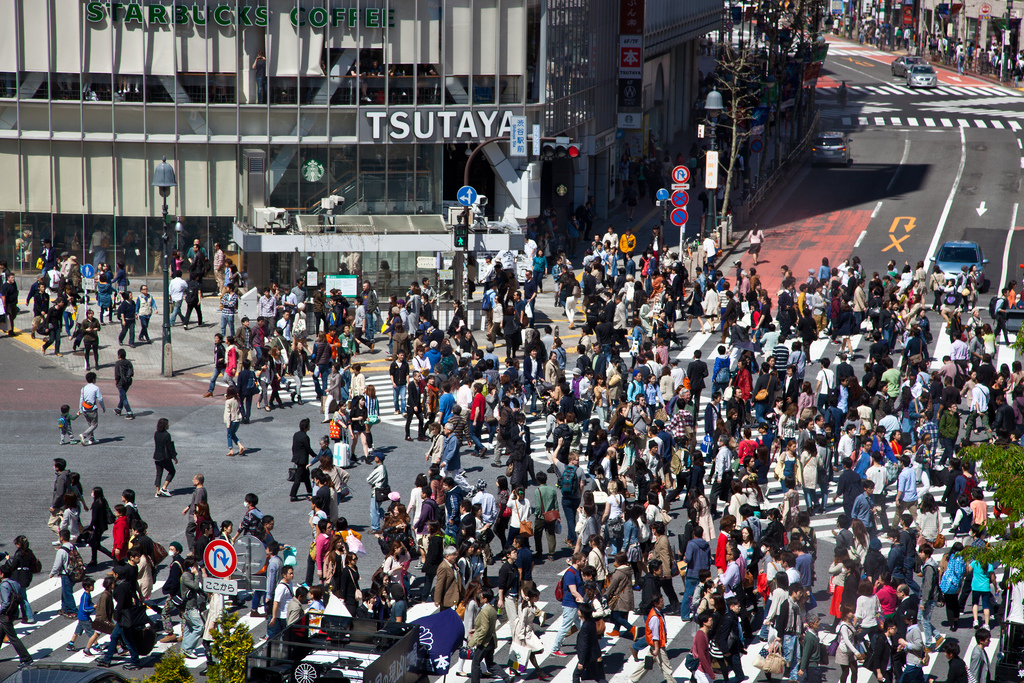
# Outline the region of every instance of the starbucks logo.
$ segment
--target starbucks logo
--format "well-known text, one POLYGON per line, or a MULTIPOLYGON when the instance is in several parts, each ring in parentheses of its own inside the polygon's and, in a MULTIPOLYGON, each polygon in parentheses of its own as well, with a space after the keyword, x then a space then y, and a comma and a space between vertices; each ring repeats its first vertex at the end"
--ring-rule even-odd
POLYGON ((302 166, 302 177, 308 182, 317 182, 321 180, 324 175, 325 170, 323 165, 318 161, 314 159, 310 159, 302 166))

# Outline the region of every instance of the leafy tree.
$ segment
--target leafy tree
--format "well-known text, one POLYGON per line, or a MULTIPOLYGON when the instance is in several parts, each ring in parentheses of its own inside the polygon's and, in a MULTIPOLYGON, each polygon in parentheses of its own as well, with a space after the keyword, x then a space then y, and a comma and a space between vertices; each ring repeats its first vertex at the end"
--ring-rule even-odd
POLYGON ((964 555, 983 564, 1000 565, 1010 570, 1010 582, 1017 582, 1024 579, 1024 496, 1024 448, 1013 444, 980 443, 965 448, 959 452, 962 459, 980 464, 991 488, 1003 511, 1002 517, 990 517, 986 525, 990 543, 985 548, 965 548, 964 555))
POLYGON ((145 683, 193 683, 193 676, 185 664, 185 658, 178 648, 173 648, 164 653, 155 666, 153 675, 145 679, 145 683))
POLYGON ((247 658, 253 648, 252 636, 248 628, 239 622, 238 615, 225 610, 217 622, 212 633, 213 637, 211 657, 212 663, 208 666, 207 683, 245 683, 247 671, 247 658))

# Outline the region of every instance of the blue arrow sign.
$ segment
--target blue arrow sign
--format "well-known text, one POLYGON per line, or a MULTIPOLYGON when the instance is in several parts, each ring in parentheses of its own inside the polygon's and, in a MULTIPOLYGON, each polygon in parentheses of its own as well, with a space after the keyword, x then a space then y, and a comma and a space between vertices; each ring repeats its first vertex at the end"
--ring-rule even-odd
POLYGON ((478 195, 476 189, 468 185, 460 188, 457 194, 457 198, 460 204, 464 206, 472 206, 477 201, 478 195))
POLYGON ((85 264, 80 267, 81 273, 84 278, 93 278, 95 274, 95 269, 93 265, 89 264, 85 264))
POLYGON ((656 194, 656 198, 660 201, 664 201, 668 199, 670 195, 669 191, 665 188, 660 188, 656 194))
POLYGON ((230 566, 230 558, 228 552, 222 548, 217 548, 213 554, 213 564, 215 569, 225 569, 230 566))

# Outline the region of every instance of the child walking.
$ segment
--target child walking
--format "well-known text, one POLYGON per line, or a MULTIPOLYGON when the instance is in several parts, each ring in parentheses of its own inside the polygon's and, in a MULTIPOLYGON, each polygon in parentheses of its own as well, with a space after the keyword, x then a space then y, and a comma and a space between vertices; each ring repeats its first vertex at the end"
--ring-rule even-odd
POLYGON ((80 599, 77 613, 78 623, 70 641, 65 649, 70 652, 76 651, 75 642, 79 635, 85 635, 90 636, 83 654, 88 657, 96 656, 98 652, 92 650, 98 640, 99 634, 92 626, 92 616, 96 611, 92 598, 92 593, 94 586, 94 580, 89 577, 85 577, 82 582, 83 592, 80 599))
POLYGON ((66 404, 61 406, 61 415, 58 420, 58 424, 60 433, 60 445, 71 444, 79 443, 74 437, 72 422, 79 415, 71 413, 70 405, 66 404))

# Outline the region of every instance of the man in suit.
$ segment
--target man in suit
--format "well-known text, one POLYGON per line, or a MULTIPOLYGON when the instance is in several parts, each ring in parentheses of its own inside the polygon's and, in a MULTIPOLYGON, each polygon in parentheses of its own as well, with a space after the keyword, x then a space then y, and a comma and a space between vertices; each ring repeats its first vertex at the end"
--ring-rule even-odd
POLYGON ((481 662, 486 661, 489 671, 498 677, 505 683, 511 683, 511 679, 505 671, 494 662, 494 653, 497 643, 496 635, 497 621, 497 611, 491 603, 493 596, 492 589, 485 588, 476 595, 477 603, 480 609, 474 620, 472 630, 467 643, 472 650, 471 683, 479 683, 481 676, 481 662))
POLYGON ((312 495, 312 490, 308 467, 310 457, 317 458, 317 453, 312 450, 308 433, 311 421, 307 418, 303 418, 299 424, 299 430, 293 435, 292 452, 291 462, 296 466, 297 472, 290 493, 290 500, 294 502, 299 500, 297 495, 300 484, 304 484, 307 490, 307 495, 312 495))
POLYGON ((535 385, 539 381, 543 381, 543 365, 538 359, 538 350, 537 346, 533 346, 524 360, 522 367, 522 381, 524 392, 524 398, 528 398, 532 401, 530 409, 532 413, 536 414, 537 391, 535 385))
POLYGON ((895 622, 891 617, 884 621, 882 628, 883 632, 874 634, 870 642, 869 653, 864 663, 864 667, 875 675, 878 683, 893 683, 893 667, 891 666, 892 640, 896 633, 897 628, 895 622))
POLYGON ((948 661, 948 671, 945 683, 968 683, 969 680, 966 665, 959 655, 961 651, 960 645, 958 641, 954 639, 947 639, 942 648, 948 661))
POLYGON ((700 349, 693 351, 694 360, 689 363, 686 370, 686 376, 689 380, 690 384, 690 390, 693 396, 694 414, 695 419, 699 412, 699 405, 702 392, 706 385, 705 380, 708 374, 707 364, 701 358, 702 353, 700 349))
POLYGON ((447 546, 444 551, 444 559, 438 567, 436 577, 434 592, 434 604, 441 609, 449 609, 455 607, 461 598, 462 588, 461 578, 456 570, 455 565, 457 550, 454 546, 447 546))

